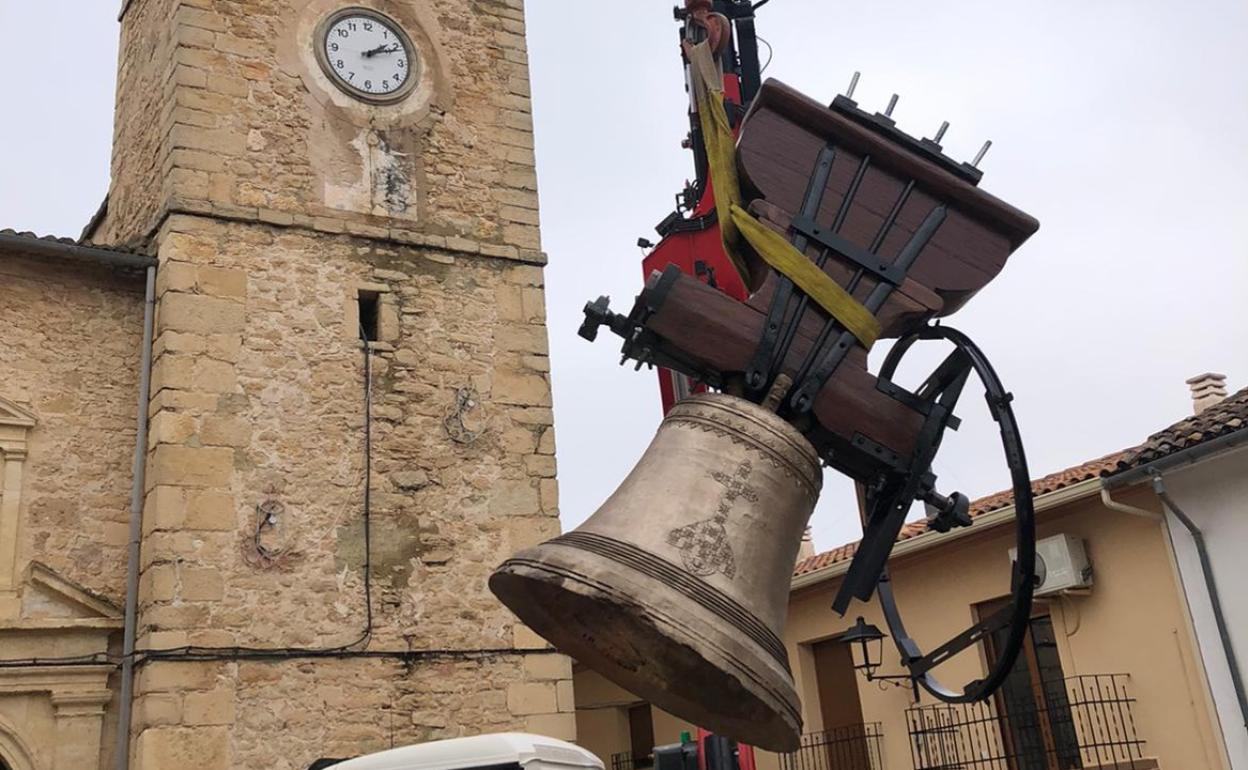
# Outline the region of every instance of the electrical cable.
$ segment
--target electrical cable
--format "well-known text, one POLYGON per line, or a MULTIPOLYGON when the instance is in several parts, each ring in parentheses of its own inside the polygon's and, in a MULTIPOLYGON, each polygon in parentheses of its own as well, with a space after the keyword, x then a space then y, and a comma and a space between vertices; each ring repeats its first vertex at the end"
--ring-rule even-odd
MULTIPOLYGON (((263 648, 239 646, 188 646, 151 650, 135 650, 135 656, 137 665, 151 659, 168 660, 223 660, 288 657, 328 657, 358 655, 367 651, 354 649, 368 644, 372 637, 374 626, 371 583, 371 510, 372 390, 371 355, 362 322, 359 334, 363 348, 364 405, 364 485, 362 506, 364 551, 363 584, 365 607, 365 625, 359 637, 347 644, 322 648, 295 647, 263 648)), ((124 656, 102 654, 53 658, 0 659, 0 669, 36 666, 62 667, 106 664, 119 665, 124 656)), ((378 656, 401 657, 412 655, 415 651, 376 652, 378 656)))
MULTIPOLYGON (((760 36, 756 35, 756 39, 768 48, 768 56, 766 61, 760 69, 759 74, 764 73, 772 61, 774 54, 774 50, 770 43, 760 36)), ((768 0, 764 0, 765 3, 768 0)))
MULTIPOLYGON (((363 568, 363 588, 365 608, 365 625, 359 637, 346 644, 322 648, 301 647, 187 646, 154 650, 140 650, 139 663, 152 660, 234 660, 241 659, 335 657, 347 655, 366 656, 369 651, 353 649, 367 646, 373 635, 374 624, 371 583, 372 570, 371 559, 371 489, 372 467, 372 388, 371 353, 364 325, 360 323, 360 342, 363 348, 364 424, 363 470, 364 482, 362 506, 363 544, 364 549, 363 568)), ((400 651, 390 652, 376 651, 384 656, 398 657, 409 653, 400 651)))
POLYGON ((107 652, 89 655, 42 658, 12 659, 0 660, 0 669, 11 668, 40 667, 59 667, 105 665, 119 666, 119 657, 112 657, 107 652))

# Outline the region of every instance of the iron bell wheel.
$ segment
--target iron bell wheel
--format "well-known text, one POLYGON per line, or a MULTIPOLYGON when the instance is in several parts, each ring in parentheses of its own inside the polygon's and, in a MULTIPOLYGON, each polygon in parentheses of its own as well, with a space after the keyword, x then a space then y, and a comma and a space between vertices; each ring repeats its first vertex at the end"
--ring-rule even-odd
MULTIPOLYGON (((1012 566, 1010 602, 1002 609, 985 618, 926 654, 908 632, 899 611, 886 567, 881 573, 876 589, 889 629, 904 664, 915 682, 939 700, 950 703, 966 703, 986 699, 1003 683, 1021 651, 1030 618, 1035 586, 1035 517, 1030 475, 1011 402, 1012 398, 981 350, 965 335, 947 326, 930 326, 896 343, 881 368, 881 378, 890 381, 904 356, 918 340, 946 340, 955 348, 923 386, 955 384, 940 401, 949 417, 971 371, 984 387, 984 396, 993 419, 997 423, 1014 496, 1017 558, 1012 566), (1006 640, 986 675, 963 686, 960 691, 944 686, 932 671, 950 658, 984 638, 1005 628, 1006 640)), ((914 499, 924 499, 925 492, 916 488, 917 473, 909 476, 909 483, 899 483, 882 490, 875 503, 881 511, 908 509, 914 499)), ((941 425, 930 445, 923 468, 929 469, 940 443, 939 437, 945 425, 941 425)), ((962 526, 972 520, 963 517, 962 526)))

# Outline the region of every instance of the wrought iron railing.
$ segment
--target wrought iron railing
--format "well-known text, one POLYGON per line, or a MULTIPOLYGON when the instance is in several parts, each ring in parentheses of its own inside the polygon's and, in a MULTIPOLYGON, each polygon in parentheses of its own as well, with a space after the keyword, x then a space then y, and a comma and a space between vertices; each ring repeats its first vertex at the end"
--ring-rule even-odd
POLYGON ((653 767, 653 754, 640 757, 636 757, 630 752, 625 752, 615 753, 611 755, 611 770, 644 770, 653 767))
POLYGON ((793 752, 780 755, 780 770, 883 770, 882 751, 883 734, 879 722, 849 725, 802 735, 799 748, 793 752))
POLYGON ((1144 741, 1137 734, 1132 708, 1135 700, 1127 690, 1127 674, 1076 676, 1044 683, 1033 689, 1034 697, 1005 698, 1006 687, 989 701, 970 704, 921 706, 907 709, 906 718, 915 770, 1067 770, 1104 767, 1139 770, 1156 767, 1143 756, 1144 741))

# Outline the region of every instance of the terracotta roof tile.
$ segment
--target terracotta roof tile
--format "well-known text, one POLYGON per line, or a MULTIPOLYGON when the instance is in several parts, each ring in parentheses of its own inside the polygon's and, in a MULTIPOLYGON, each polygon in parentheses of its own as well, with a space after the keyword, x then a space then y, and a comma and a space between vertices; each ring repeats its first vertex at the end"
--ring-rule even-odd
POLYGON ((1188 417, 1152 435, 1142 444, 1126 452, 1117 464, 1101 475, 1106 475, 1127 470, 1153 462, 1174 453, 1192 448, 1207 441, 1248 428, 1248 388, 1244 388, 1218 403, 1206 408, 1202 413, 1188 417))
POLYGON ((88 248, 98 248, 103 251, 110 251, 126 255, 141 255, 145 253, 133 248, 127 248, 119 246, 108 246, 88 241, 78 241, 73 238, 65 238, 54 236, 42 236, 28 230, 24 231, 18 231, 10 227, 0 228, 0 236, 9 236, 34 241, 43 241, 47 243, 59 243, 63 246, 84 246, 88 248))
MULTIPOLYGON (((1080 482, 1095 478, 1112 471, 1132 450, 1125 450, 1077 465, 1032 481, 1032 494, 1039 495, 1054 492, 1080 482)), ((859 542, 855 541, 805 559, 797 563, 793 575, 798 576, 808 574, 851 559, 857 550, 859 542)), ((970 513, 973 518, 1007 507, 1013 503, 1013 490, 1005 490, 977 499, 971 503, 970 513)), ((929 532, 926 521, 916 521, 905 525, 898 537, 898 542, 910 539, 929 532)))

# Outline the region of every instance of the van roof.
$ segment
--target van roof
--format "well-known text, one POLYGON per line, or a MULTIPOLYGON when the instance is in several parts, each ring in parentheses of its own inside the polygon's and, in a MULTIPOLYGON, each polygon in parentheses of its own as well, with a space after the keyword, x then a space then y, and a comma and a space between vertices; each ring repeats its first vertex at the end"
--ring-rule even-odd
POLYGON ((521 733, 499 733, 479 736, 442 740, 393 749, 357 758, 334 766, 334 770, 460 770, 511 765, 523 767, 534 760, 573 768, 586 768, 592 770, 603 770, 603 761, 588 750, 564 741, 543 736, 521 733))

